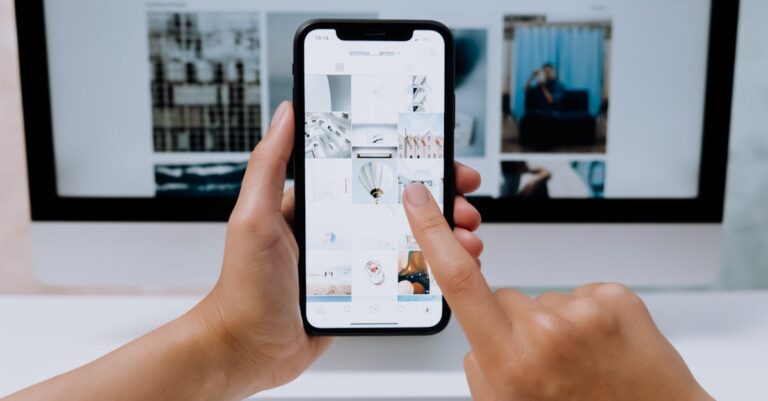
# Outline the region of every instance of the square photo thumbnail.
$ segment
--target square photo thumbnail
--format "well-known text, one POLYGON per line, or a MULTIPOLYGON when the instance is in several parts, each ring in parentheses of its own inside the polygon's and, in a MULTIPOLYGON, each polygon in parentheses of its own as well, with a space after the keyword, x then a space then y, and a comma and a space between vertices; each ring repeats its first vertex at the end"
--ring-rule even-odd
POLYGON ((305 77, 305 112, 351 112, 352 107, 351 102, 351 75, 337 75, 307 74, 305 77))
POLYGON ((397 147, 353 147, 352 152, 352 159, 393 159, 397 158, 397 147))
POLYGON ((501 163, 502 181, 500 192, 501 197, 542 198, 578 198, 591 199, 604 197, 606 163, 602 160, 533 160, 529 161, 506 161, 501 163))
POLYGON ((239 162, 168 164, 157 164, 154 169, 155 177, 155 189, 157 197, 179 197, 209 196, 236 197, 239 193, 247 162, 239 162))
POLYGON ((395 159, 352 159, 352 199, 355 204, 383 205, 395 203, 397 185, 396 178, 397 165, 395 159))
POLYGON ((398 128, 398 157, 402 159, 442 159, 444 152, 444 113, 402 113, 399 115, 398 128))
POLYGON ((352 113, 354 117, 355 124, 397 124, 397 118, 400 107, 403 91, 398 84, 397 76, 393 75, 353 75, 352 80, 352 113))
POLYGON ((397 269, 397 251, 360 250, 353 253, 352 262, 352 280, 354 291, 353 296, 355 301, 380 301, 384 299, 394 299, 397 293, 398 278, 397 269))
POLYGON ((314 297, 343 296, 347 300, 351 300, 352 290, 352 266, 350 265, 347 252, 329 251, 313 251, 309 250, 307 254, 306 289, 308 297, 314 297))
POLYGON ((306 176, 305 181, 306 186, 305 191, 308 204, 319 203, 332 206, 337 205, 352 204, 352 163, 351 159, 309 159, 305 161, 306 176))
POLYGON ((430 76, 421 74, 423 75, 407 75, 400 80, 401 91, 405 96, 402 102, 403 106, 400 110, 404 112, 413 113, 432 113, 444 111, 444 98, 443 83, 430 76))
POLYGON ((399 213, 402 209, 393 204, 387 205, 358 204, 352 206, 350 210, 347 210, 350 228, 354 235, 352 241, 354 249, 389 250, 398 250, 400 235, 398 223, 399 213))
POLYGON ((327 203, 310 203, 306 205, 306 245, 307 249, 334 249, 338 250, 349 249, 353 238, 350 232, 350 221, 349 206, 347 205, 325 202, 327 203))
POLYGON ((408 186, 413 183, 420 183, 429 189, 434 199, 439 203, 443 203, 444 182, 443 178, 444 162, 442 159, 402 159, 398 161, 398 203, 402 203, 403 193, 408 186))
MULTIPOLYGON (((431 288, 429 267, 423 254, 420 250, 407 248, 399 250, 398 259, 398 295, 429 295, 431 288)), ((412 243, 415 244, 415 239, 412 243)))
POLYGON ((192 152, 250 152, 261 138, 261 83, 259 78, 262 67, 260 60, 261 47, 260 16, 258 12, 153 12, 147 14, 148 55, 150 78, 149 86, 152 104, 152 130, 154 151, 159 153, 192 152))
POLYGON ((397 147, 398 143, 397 124, 364 124, 352 123, 352 145, 356 147, 397 147))
POLYGON ((503 62, 502 125, 501 146, 504 153, 606 153, 610 85, 610 66, 612 35, 612 21, 599 18, 590 19, 583 16, 553 18, 547 15, 507 15, 504 19, 504 53, 503 62))
POLYGON ((352 147, 350 137, 350 117, 349 113, 343 112, 309 112, 305 114, 305 126, 304 130, 305 134, 305 158, 309 159, 334 158, 347 158, 351 157, 351 151, 352 147))
POLYGON ((455 52, 455 106, 456 110, 454 136, 454 148, 456 156, 463 157, 472 157, 483 156, 485 152, 487 106, 486 108, 487 65, 487 31, 483 29, 453 29, 455 52))

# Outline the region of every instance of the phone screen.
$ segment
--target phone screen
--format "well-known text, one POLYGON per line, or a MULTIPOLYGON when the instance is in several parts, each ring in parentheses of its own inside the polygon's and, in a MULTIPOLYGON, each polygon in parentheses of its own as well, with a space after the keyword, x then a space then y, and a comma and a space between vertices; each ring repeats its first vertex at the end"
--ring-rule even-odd
POLYGON ((442 296, 409 226, 402 203, 403 190, 411 183, 420 182, 428 188, 440 206, 444 207, 445 80, 446 68, 445 40, 437 31, 416 29, 409 40, 340 40, 334 29, 314 29, 304 38, 304 129, 306 317, 309 323, 318 328, 425 328, 437 325, 443 314, 442 296))

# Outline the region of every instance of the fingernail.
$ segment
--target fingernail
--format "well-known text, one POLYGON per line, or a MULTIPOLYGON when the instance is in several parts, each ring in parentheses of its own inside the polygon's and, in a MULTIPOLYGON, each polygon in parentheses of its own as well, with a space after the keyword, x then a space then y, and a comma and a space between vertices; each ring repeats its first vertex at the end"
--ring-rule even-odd
POLYGON ((270 127, 273 127, 283 122, 286 116, 289 102, 284 100, 279 106, 275 112, 271 121, 270 127))
POLYGON ((427 188, 423 184, 419 183, 411 183, 406 189, 404 193, 405 200, 412 206, 421 206, 425 204, 429 201, 430 194, 427 188))

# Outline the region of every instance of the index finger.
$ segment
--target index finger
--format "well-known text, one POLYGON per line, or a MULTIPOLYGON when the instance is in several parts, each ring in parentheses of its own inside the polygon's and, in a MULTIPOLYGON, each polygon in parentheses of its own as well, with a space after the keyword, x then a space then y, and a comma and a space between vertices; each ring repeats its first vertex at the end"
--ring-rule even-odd
POLYGON ((512 328, 512 324, 497 303, 474 258, 466 252, 458 242, 438 206, 427 189, 422 184, 416 183, 410 185, 405 191, 403 204, 414 235, 443 293, 466 335, 476 355, 481 361, 496 356, 501 345, 506 343, 512 328))

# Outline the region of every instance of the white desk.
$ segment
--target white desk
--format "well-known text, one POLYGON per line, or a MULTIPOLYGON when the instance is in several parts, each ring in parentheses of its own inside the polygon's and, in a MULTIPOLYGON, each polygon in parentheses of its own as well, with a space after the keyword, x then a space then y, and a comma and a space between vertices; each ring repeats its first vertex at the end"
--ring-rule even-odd
MULTIPOLYGON (((87 362, 115 348, 181 314, 197 301, 191 297, 180 297, 6 296, 0 298, 0 396, 4 395, 87 362)), ((307 373, 293 383, 256 397, 270 399, 359 399, 363 398, 427 400, 467 399, 468 393, 461 367, 461 358, 468 348, 453 322, 446 331, 438 336, 417 338, 343 338, 307 373)), ((768 400, 768 292, 753 293, 667 293, 643 295, 661 328, 682 354, 701 383, 719 400, 768 400)))

